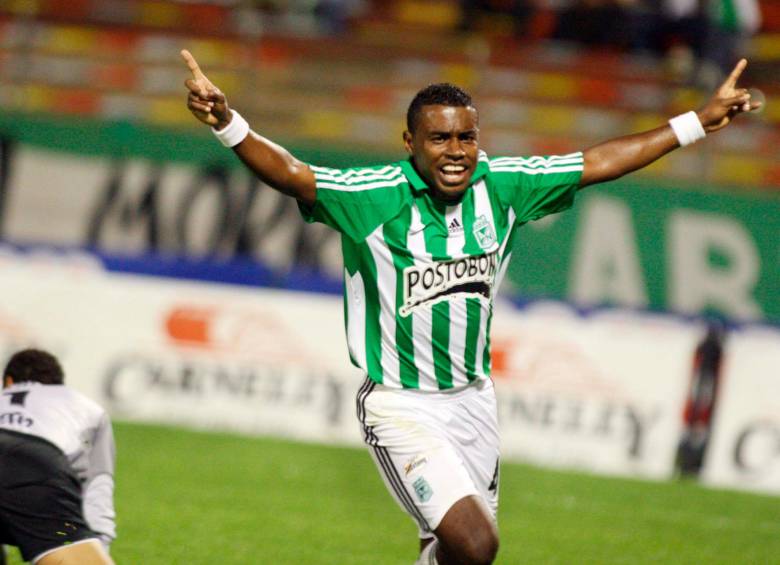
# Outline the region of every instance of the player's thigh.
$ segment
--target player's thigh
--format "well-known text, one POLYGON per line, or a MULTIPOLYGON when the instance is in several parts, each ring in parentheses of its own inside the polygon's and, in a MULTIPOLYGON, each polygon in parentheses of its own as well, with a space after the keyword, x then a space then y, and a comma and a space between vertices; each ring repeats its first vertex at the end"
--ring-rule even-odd
POLYGON ((113 565, 114 562, 98 540, 86 540, 51 550, 33 560, 34 565, 113 565))
POLYGON ((475 385, 459 404, 457 414, 450 429, 453 442, 466 469, 494 519, 497 513, 499 486, 499 470, 500 448, 495 393, 491 381, 484 381, 475 385))
POLYGON ((430 537, 452 505, 464 497, 479 494, 455 447, 443 431, 437 416, 432 416, 430 411, 410 403, 408 396, 385 392, 381 394, 373 393, 366 398, 361 410, 366 442, 387 487, 403 510, 409 514, 418 524, 421 537, 430 537))
POLYGON ((429 443, 425 449, 412 452, 383 444, 368 446, 380 473, 388 489, 402 509, 414 519, 419 528, 421 537, 431 537, 449 509, 458 501, 467 496, 479 496, 477 490, 454 450, 450 446, 442 445, 432 448, 429 443))

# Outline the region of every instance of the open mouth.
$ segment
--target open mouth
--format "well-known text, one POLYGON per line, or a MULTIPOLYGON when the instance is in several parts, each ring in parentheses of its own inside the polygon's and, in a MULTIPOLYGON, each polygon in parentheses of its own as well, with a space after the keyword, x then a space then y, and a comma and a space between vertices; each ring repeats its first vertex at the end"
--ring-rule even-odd
POLYGON ((469 169, 466 165, 460 164, 445 164, 439 170, 444 184, 453 185, 461 184, 464 181, 469 169))

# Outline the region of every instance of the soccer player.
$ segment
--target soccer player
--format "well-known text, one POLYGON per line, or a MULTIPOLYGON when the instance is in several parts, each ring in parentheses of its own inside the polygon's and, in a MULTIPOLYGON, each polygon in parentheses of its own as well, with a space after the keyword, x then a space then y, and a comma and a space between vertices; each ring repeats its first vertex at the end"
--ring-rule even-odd
POLYGON ((115 452, 111 424, 106 412, 94 402, 64 384, 63 370, 54 356, 42 350, 28 349, 13 354, 3 373, 3 388, 0 395, 0 543, 20 547, 23 558, 38 565, 104 565, 113 563, 108 553, 109 544, 115 537, 115 517, 113 500, 115 452))
POLYGON ((478 111, 468 94, 452 84, 434 84, 418 92, 409 107, 403 141, 409 159, 377 167, 361 167, 341 170, 304 164, 278 145, 250 130, 246 121, 229 106, 223 93, 206 77, 189 51, 181 52, 193 76, 186 80, 188 108, 266 184, 296 199, 305 220, 322 222, 341 232, 345 275, 346 328, 351 361, 368 375, 357 395, 357 413, 367 445, 391 494, 419 526, 422 551, 417 563, 492 564, 499 544, 496 520, 498 493, 499 446, 494 389, 490 377, 490 328, 492 301, 511 254, 513 237, 519 225, 570 208, 577 190, 588 185, 614 179, 645 166, 678 147, 692 143, 728 125, 735 115, 759 107, 736 82, 748 62, 742 60, 701 111, 684 114, 653 130, 608 141, 575 154, 547 157, 489 157, 479 149, 478 111))

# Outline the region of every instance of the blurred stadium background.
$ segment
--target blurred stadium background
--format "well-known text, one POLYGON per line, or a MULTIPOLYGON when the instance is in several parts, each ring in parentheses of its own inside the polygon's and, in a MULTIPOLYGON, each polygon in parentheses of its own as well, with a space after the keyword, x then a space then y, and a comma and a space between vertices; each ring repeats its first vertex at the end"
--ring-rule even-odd
POLYGON ((59 354, 72 383, 107 406, 117 421, 119 538, 114 555, 122 563, 412 563, 414 531, 385 492, 359 445, 352 400, 361 378, 347 363, 340 304, 342 270, 336 233, 301 222, 295 206, 255 180, 187 113, 179 49, 188 48, 255 129, 311 163, 341 167, 400 159, 406 107, 417 90, 430 82, 451 81, 471 91, 480 110, 482 145, 491 155, 566 154, 602 140, 652 127, 704 103, 725 70, 744 54, 750 62, 742 81, 766 95, 766 109, 630 177, 580 193, 575 209, 522 228, 493 329, 493 370, 498 385, 504 454, 501 520, 504 540, 499 562, 580 562, 777 563, 780 545, 780 235, 780 1, 704 1, 711 11, 698 14, 696 2, 624 0, 276 0, 2 0, 0 12, 0 359, 31 343, 59 354), (706 328, 724 325, 726 335, 704 344, 706 328), (242 434, 194 434, 181 426, 242 434), (682 473, 695 481, 670 482, 682 473), (389 522, 385 533, 369 526, 389 522))

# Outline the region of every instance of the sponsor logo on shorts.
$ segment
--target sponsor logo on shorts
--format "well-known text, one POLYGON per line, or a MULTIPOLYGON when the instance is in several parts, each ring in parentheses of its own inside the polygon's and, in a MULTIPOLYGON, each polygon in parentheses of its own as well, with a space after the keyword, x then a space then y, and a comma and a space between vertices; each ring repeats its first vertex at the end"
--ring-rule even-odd
POLYGON ((404 466, 405 475, 408 477, 413 471, 419 469, 427 463, 427 458, 423 456, 416 456, 409 460, 404 466))
MULTIPOLYGON (((400 316, 407 317, 418 307, 434 304, 458 294, 479 295, 489 298, 497 266, 497 251, 485 255, 465 257, 453 260, 432 263, 420 266, 414 265, 404 269, 404 303, 399 309, 400 316)), ((493 229, 488 226, 491 234, 493 229)))
POLYGON ((414 481, 413 485, 412 485, 418 498, 422 502, 426 502, 433 496, 433 491, 429 484, 424 477, 420 477, 414 481))

